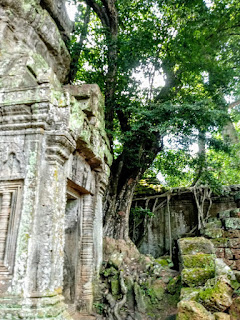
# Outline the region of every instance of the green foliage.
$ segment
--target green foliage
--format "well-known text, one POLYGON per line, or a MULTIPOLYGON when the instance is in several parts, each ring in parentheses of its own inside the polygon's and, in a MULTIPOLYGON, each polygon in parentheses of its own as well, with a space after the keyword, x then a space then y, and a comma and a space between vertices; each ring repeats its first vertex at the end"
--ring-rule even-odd
MULTIPOLYGON (((235 151, 229 151, 229 146, 220 137, 221 130, 230 121, 239 121, 239 110, 235 107, 230 115, 225 97, 230 96, 236 100, 240 93, 239 78, 239 64, 240 49, 239 44, 240 6, 238 0, 214 0, 209 8, 203 0, 185 1, 181 0, 127 1, 116 1, 118 16, 117 52, 115 58, 117 71, 114 80, 114 101, 106 115, 112 114, 112 119, 107 120, 107 131, 116 143, 113 147, 115 158, 121 157, 131 173, 139 170, 144 171, 150 166, 157 153, 161 149, 153 165, 153 171, 160 171, 165 179, 165 185, 172 187, 192 185, 199 174, 198 183, 207 184, 218 188, 220 184, 230 184, 239 182, 239 147, 235 145, 235 151), (198 142, 200 132, 206 136, 206 153, 195 155, 191 152, 191 145, 198 142), (142 86, 141 81, 136 78, 136 74, 140 75, 146 84, 142 86), (165 85, 160 83, 160 75, 165 79, 165 85), (163 142, 171 146, 163 149, 163 142), (174 143, 169 141, 173 135, 174 143)), ((109 78, 110 62, 108 56, 111 45, 110 30, 106 30, 95 13, 91 12, 87 38, 83 43, 78 61, 78 70, 76 79, 88 83, 97 83, 103 92, 108 95, 106 84, 109 78)), ((85 1, 75 1, 79 8, 76 22, 76 30, 72 42, 72 57, 79 51, 78 40, 85 27, 83 21, 86 10, 85 1)), ((99 0, 95 2, 101 6, 103 2, 99 0)))
POLYGON ((150 209, 146 208, 147 209, 140 207, 134 207, 136 208, 131 208, 131 213, 135 218, 140 219, 147 217, 145 216, 150 217, 154 217, 154 213, 153 212, 152 213, 150 209))
POLYGON ((105 308, 105 305, 103 303, 99 302, 95 302, 94 304, 93 302, 93 306, 97 313, 98 314, 102 315, 105 308))

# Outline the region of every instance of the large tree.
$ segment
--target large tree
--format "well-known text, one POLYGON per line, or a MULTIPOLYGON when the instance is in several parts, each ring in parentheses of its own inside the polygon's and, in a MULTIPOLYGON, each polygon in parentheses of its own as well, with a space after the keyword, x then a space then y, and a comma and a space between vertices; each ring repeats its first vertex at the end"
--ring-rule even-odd
MULTIPOLYGON (((135 187, 143 173, 152 163, 157 154, 163 149, 163 137, 172 133, 176 135, 186 143, 186 138, 197 134, 204 153, 206 132, 217 131, 227 118, 227 105, 223 97, 237 89, 238 80, 238 59, 233 53, 239 37, 240 14, 238 1, 214 0, 209 7, 203 0, 184 1, 180 0, 134 0, 130 2, 126 0, 78 0, 79 13, 75 28, 80 35, 76 36, 72 46, 73 63, 72 68, 72 78, 99 84, 105 95, 106 128, 115 157, 111 170, 111 176, 105 197, 104 212, 104 227, 105 235, 116 238, 128 239, 128 222, 131 203, 135 187), (140 71, 143 79, 148 79, 149 86, 146 90, 142 89, 138 80, 133 75, 140 71), (156 74, 164 76, 165 86, 153 86, 156 74)), ((197 174, 201 175, 201 167, 197 174)))

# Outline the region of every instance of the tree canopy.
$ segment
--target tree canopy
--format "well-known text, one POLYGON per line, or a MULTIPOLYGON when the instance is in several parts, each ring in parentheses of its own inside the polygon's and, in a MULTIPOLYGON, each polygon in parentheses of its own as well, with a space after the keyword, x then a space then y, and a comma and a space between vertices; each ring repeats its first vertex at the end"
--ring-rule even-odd
MULTIPOLYGON (((142 175, 152 164, 156 157, 154 171, 161 170, 170 180, 178 177, 172 185, 178 181, 188 180, 190 184, 207 183, 217 179, 223 183, 234 182, 234 172, 240 167, 236 157, 232 163, 230 145, 238 144, 238 134, 233 124, 238 122, 236 111, 239 106, 239 71, 240 3, 236 0, 215 0, 211 1, 195 0, 155 0, 151 1, 141 0, 74 0, 79 9, 76 18, 76 31, 71 44, 72 62, 72 80, 98 84, 104 93, 106 102, 106 128, 115 157, 109 188, 105 209, 105 224, 110 216, 127 221, 130 201, 134 187, 142 175), (198 156, 193 156, 189 150, 194 142, 198 144, 198 156), (235 166, 230 173, 221 176, 223 158, 226 169, 235 166), (172 136, 175 141, 174 151, 169 147, 172 136), (126 202, 120 206, 121 201, 126 202)), ((234 153, 238 154, 237 147, 234 153)))

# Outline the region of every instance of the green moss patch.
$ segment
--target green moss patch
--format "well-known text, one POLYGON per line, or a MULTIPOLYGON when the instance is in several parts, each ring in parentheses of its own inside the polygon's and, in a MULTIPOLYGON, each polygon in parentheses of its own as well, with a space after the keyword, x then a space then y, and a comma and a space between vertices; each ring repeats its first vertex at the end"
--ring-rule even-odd
POLYGON ((190 268, 186 269, 183 269, 182 274, 182 284, 186 286, 192 287, 196 287, 204 285, 207 280, 213 278, 215 274, 215 270, 212 268, 204 268, 206 269, 200 268, 190 268))
POLYGON ((199 254, 191 255, 183 255, 182 258, 183 267, 186 268, 209 268, 214 269, 216 256, 212 254, 207 254, 197 253, 199 254))

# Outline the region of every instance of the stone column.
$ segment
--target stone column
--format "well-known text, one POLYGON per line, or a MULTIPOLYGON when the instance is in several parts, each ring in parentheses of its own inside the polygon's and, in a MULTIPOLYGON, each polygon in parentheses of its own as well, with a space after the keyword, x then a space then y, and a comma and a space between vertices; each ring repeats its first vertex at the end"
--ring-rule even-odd
POLYGON ((93 291, 92 284, 94 268, 93 263, 93 196, 89 194, 84 196, 83 203, 82 233, 82 243, 80 255, 80 273, 79 282, 77 290, 77 299, 79 303, 78 308, 82 311, 90 312, 92 308, 93 296, 93 291))

